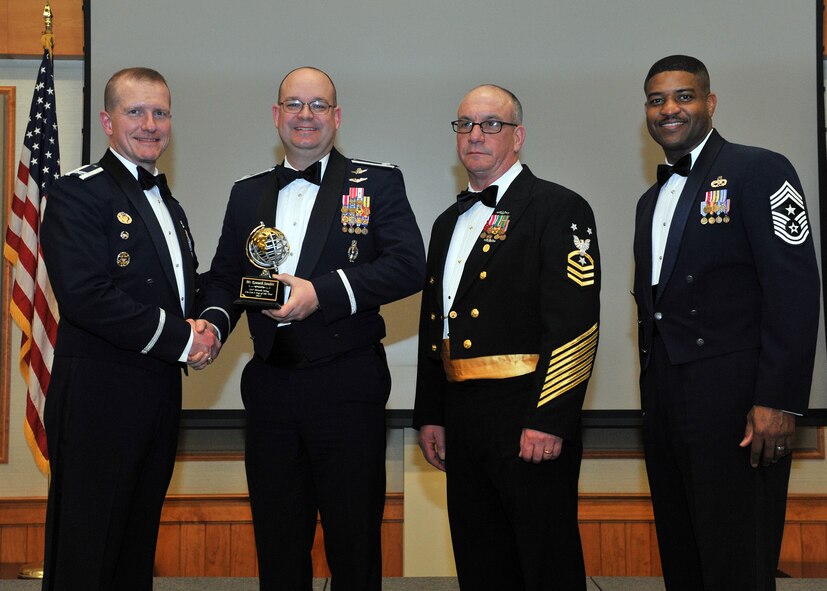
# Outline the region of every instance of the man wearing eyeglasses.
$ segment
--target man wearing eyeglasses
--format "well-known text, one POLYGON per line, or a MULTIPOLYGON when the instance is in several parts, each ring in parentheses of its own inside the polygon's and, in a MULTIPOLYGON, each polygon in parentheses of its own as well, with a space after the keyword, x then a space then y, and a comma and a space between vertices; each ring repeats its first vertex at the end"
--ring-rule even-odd
POLYGON ((475 88, 464 97, 453 125, 459 158, 469 175, 468 189, 436 220, 431 235, 420 319, 418 367, 414 424, 420 431, 420 446, 427 461, 447 474, 448 510, 459 584, 463 590, 585 590, 585 574, 577 522, 577 489, 581 457, 580 412, 596 351, 598 335, 600 273, 596 228, 592 210, 582 197, 559 185, 537 178, 518 158, 526 136, 520 102, 511 92, 491 84, 475 88))
POLYGON ((305 67, 290 72, 281 83, 272 116, 286 154, 283 164, 236 182, 232 190, 217 251, 212 263, 207 303, 201 317, 213 321, 225 341, 245 308, 236 304, 245 278, 255 278, 261 271, 248 256, 249 238, 259 225, 282 231, 278 249, 290 251, 272 275, 284 296, 261 309, 245 307, 255 355, 243 370, 241 392, 246 411, 246 468, 255 532, 261 590, 311 590, 312 581, 311 555, 318 511, 324 530, 325 553, 337 591, 377 591, 382 587, 380 532, 385 494, 385 405, 390 389, 390 377, 381 341, 386 329, 378 307, 419 291, 424 279, 424 250, 421 236, 407 198, 402 175, 397 166, 344 158, 333 146, 342 115, 332 80, 321 70, 305 67))

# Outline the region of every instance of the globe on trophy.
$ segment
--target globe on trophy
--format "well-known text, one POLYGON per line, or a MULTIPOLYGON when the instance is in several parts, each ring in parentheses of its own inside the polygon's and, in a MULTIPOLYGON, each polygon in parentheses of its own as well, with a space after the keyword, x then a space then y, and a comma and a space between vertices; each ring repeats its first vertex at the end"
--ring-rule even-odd
POLYGON ((263 270, 258 276, 242 276, 239 297, 234 303, 246 307, 261 309, 279 309, 278 290, 280 282, 270 276, 278 273, 278 266, 286 260, 290 253, 290 245, 283 232, 273 227, 268 227, 261 221, 258 226, 253 229, 246 241, 246 254, 249 261, 256 267, 263 270))

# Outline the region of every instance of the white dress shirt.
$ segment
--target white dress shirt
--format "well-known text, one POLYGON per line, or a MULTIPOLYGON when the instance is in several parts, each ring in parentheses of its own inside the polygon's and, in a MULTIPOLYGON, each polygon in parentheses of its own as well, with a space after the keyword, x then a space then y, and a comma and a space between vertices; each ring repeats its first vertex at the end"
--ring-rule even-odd
MULTIPOLYGON (((481 201, 477 201, 474 205, 458 217, 446 257, 443 278, 443 313, 444 321, 443 338, 449 338, 449 330, 448 319, 464 269, 464 265, 474 245, 478 239, 486 223, 494 212, 495 208, 484 205, 481 201)), ((515 179, 523 169, 521 163, 518 159, 501 177, 489 184, 497 186, 497 204, 515 179)), ((472 190, 469 183, 468 189, 472 190)))

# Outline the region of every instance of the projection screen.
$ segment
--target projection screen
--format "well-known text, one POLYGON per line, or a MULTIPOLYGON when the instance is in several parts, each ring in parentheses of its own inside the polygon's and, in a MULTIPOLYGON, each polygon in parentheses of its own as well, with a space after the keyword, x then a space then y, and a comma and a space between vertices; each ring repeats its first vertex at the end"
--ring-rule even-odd
MULTIPOLYGON (((511 90, 523 101, 527 139, 521 158, 539 176, 566 185, 588 199, 595 210, 603 265, 601 336, 597 362, 586 403, 586 409, 638 409, 635 311, 631 295, 634 212, 637 199, 654 180, 655 167, 664 157, 645 129, 642 82, 651 63, 668 54, 687 53, 706 62, 719 105, 713 121, 725 139, 765 147, 785 154, 796 166, 804 187, 820 253, 817 118, 821 48, 817 41, 817 12, 813 0, 699 0, 690 4, 673 0, 617 0, 557 1, 427 0, 264 2, 257 0, 144 0, 140 3, 85 0, 90 22, 90 158, 97 161, 107 143, 98 123, 106 79, 119 68, 136 65, 155 67, 167 77, 173 96, 173 142, 158 167, 170 177, 173 192, 189 214, 202 270, 209 268, 233 180, 270 167, 283 156, 271 117, 279 79, 296 66, 312 65, 327 71, 336 82, 343 118, 336 145, 348 156, 397 163, 404 173, 409 196, 427 245, 433 220, 466 184, 450 125, 463 94, 477 84, 493 82, 511 90)), ((241 409, 237 383, 251 349, 246 323, 242 321, 217 362, 206 372, 191 372, 184 385, 186 409, 241 409)), ((409 409, 413 403, 418 295, 383 308, 388 327, 386 343, 394 383, 389 409, 409 409)), ((826 357, 822 322, 811 407, 827 408, 826 357)), ((520 302, 503 302, 502 321, 520 312, 520 302)), ((789 313, 795 313, 793 292, 789 313)))

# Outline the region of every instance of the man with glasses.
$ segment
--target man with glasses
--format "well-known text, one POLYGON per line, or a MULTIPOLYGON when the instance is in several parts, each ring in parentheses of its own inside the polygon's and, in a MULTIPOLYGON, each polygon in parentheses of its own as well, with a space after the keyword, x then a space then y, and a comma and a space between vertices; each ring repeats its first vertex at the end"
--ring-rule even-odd
POLYGON ((511 92, 493 85, 483 85, 466 94, 453 124, 459 158, 468 173, 469 187, 434 223, 428 254, 427 279, 422 299, 414 424, 420 431, 420 446, 428 462, 446 472, 451 533, 460 588, 475 591, 585 589, 585 574, 577 521, 577 489, 581 458, 580 412, 597 347, 600 275, 596 228, 592 210, 583 198, 564 187, 538 178, 518 158, 525 139, 521 104, 511 92))
POLYGON ((390 376, 381 341, 386 329, 378 307, 419 291, 424 280, 424 247, 406 195, 402 174, 395 166, 345 158, 333 146, 342 115, 332 80, 321 70, 305 67, 290 72, 281 83, 272 116, 285 152, 285 163, 236 182, 232 190, 217 251, 211 266, 210 285, 201 317, 213 321, 225 341, 245 308, 255 354, 242 372, 241 392, 246 411, 246 469, 255 530, 261 590, 311 590, 312 581, 311 555, 318 511, 324 530, 325 552, 337 591, 379 590, 382 584, 380 534, 385 494, 385 405, 390 389, 390 376), (253 308, 250 303, 263 267, 266 281, 277 279, 276 300, 253 308), (266 269, 268 256, 277 268, 266 269), (240 294, 249 298, 239 305, 240 294))

